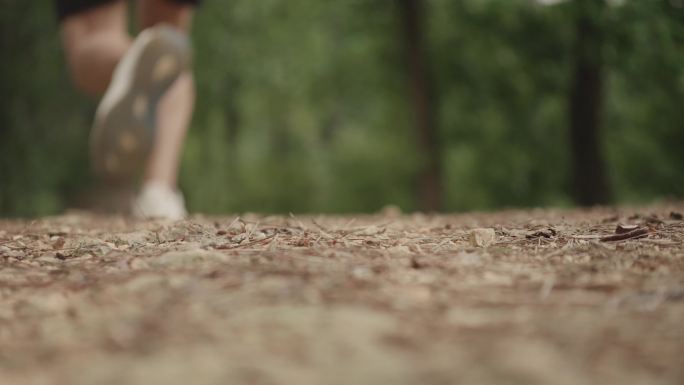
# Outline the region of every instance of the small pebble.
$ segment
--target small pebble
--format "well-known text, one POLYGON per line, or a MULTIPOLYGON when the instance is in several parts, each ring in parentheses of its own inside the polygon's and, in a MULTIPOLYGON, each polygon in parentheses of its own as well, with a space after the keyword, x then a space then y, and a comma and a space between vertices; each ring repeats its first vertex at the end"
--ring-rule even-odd
POLYGON ((471 230, 470 235, 470 240, 471 244, 475 247, 486 247, 490 245, 494 242, 496 236, 495 234, 495 230, 491 228, 479 228, 471 230))

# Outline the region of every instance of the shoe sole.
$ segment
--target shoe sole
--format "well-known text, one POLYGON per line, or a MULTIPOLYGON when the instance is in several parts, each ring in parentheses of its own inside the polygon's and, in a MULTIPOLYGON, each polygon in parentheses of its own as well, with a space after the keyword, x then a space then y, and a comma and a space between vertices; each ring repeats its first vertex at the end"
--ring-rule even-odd
POLYGON ((114 71, 111 83, 98 107, 90 139, 90 149, 92 165, 96 174, 110 181, 129 181, 135 178, 143 169, 154 143, 156 120, 156 108, 160 99, 182 72, 189 68, 190 52, 190 44, 187 35, 169 26, 162 25, 143 31, 134 42, 114 71))

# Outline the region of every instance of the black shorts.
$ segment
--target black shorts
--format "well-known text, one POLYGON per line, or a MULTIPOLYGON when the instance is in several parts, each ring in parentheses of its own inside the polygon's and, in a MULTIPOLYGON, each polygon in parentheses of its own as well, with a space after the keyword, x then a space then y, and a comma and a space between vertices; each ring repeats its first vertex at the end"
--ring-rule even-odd
MULTIPOLYGON (((103 4, 109 3, 116 0, 56 0, 57 17, 60 21, 69 16, 103 4)), ((177 3, 182 4, 198 5, 201 0, 166 0, 177 3)))

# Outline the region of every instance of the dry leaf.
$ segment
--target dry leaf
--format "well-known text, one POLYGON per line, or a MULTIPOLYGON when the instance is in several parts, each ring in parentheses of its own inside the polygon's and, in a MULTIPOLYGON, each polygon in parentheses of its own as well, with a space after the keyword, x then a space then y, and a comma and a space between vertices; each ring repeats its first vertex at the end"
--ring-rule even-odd
POLYGON ((617 234, 623 234, 638 229, 639 227, 638 225, 634 225, 618 224, 615 230, 616 235, 617 234))

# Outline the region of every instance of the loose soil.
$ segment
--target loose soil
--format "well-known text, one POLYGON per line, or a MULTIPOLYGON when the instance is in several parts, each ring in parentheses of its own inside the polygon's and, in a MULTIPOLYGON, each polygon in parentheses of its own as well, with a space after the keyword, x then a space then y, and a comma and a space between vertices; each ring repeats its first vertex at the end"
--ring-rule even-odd
POLYGON ((0 384, 105 384, 455 384, 684 384, 684 238, 683 203, 635 208, 607 208, 588 210, 541 210, 453 215, 402 215, 391 209, 374 216, 286 216, 194 217, 182 222, 144 221, 77 213, 51 218, 0 221, 0 384), (601 242, 602 237, 614 235, 618 224, 641 226, 641 233, 626 225, 619 231, 631 238, 601 242))

